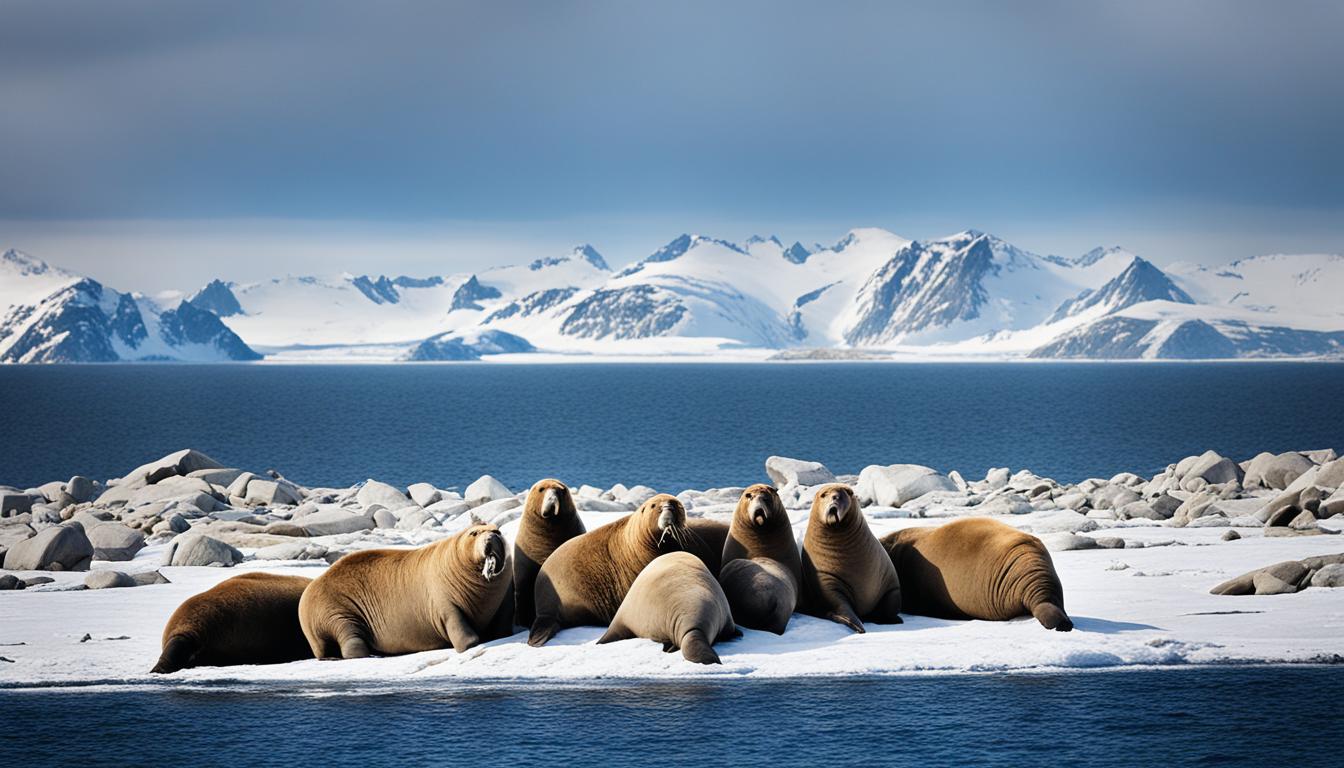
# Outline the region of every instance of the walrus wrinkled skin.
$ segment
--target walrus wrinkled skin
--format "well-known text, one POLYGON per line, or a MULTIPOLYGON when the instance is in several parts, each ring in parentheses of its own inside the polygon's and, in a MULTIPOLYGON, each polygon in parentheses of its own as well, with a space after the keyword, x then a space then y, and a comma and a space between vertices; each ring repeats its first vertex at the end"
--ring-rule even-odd
POLYGON ((544 645, 562 628, 582 625, 607 626, 615 615, 631 586, 642 570, 660 554, 685 550, 689 533, 684 507, 674 496, 659 494, 649 499, 634 513, 570 540, 559 546, 542 566, 535 584, 535 617, 527 642, 534 646, 544 645))
POLYGON ((451 537, 414 550, 379 549, 354 552, 339 559, 305 591, 299 606, 299 618, 313 654, 319 658, 358 658, 373 655, 393 655, 451 647, 460 653, 486 640, 506 636, 512 632, 512 574, 503 536, 495 525, 475 524, 451 537))
POLYGON ((801 557, 789 518, 775 488, 764 484, 756 484, 744 490, 734 513, 724 547, 719 581, 726 595, 734 617, 739 626, 782 634, 797 606, 801 585, 801 557))
POLYGON ((162 636, 162 653, 151 673, 171 673, 188 667, 281 663, 314 657, 299 623, 298 607, 303 593, 312 580, 304 577, 261 573, 246 573, 228 579, 206 591, 189 598, 179 606, 169 619, 162 636))
POLYGON ((525 502, 513 549, 513 571, 515 602, 515 622, 524 627, 530 627, 535 617, 534 584, 541 567, 554 550, 565 542, 585 533, 586 529, 578 513, 569 488, 563 483, 554 479, 542 479, 531 488, 525 502))
POLYGON ((1007 620, 1026 615, 1034 616, 1045 628, 1069 632, 1074 626, 1064 609, 1063 589, 1046 547, 1038 538, 990 518, 967 518, 931 528, 908 528, 890 533, 881 540, 899 576, 906 610, 915 614, 954 619, 1007 620))
POLYGON ((851 488, 842 484, 829 484, 820 489, 815 496, 802 549, 803 599, 801 605, 803 612, 840 623, 859 633, 864 633, 863 619, 877 623, 901 623, 901 590, 896 571, 887 552, 869 528, 851 488))
POLYGON ((635 579, 606 632, 597 642, 601 644, 637 637, 661 642, 666 653, 680 649, 687 661, 703 664, 719 664, 721 660, 712 647, 713 643, 730 640, 740 635, 724 592, 701 558, 688 552, 673 552, 656 557, 635 579))

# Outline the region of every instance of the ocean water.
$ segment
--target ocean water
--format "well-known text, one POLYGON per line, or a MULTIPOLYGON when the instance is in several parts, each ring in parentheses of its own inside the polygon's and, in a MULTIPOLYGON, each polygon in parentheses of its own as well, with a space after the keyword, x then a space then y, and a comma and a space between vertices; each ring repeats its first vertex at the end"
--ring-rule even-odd
POLYGON ((490 686, 385 691, 319 690, 17 691, 0 689, 0 710, 9 715, 0 735, 0 764, 33 768, 87 764, 106 766, 183 765, 289 766, 315 764, 369 768, 430 765, 781 766, 871 765, 962 766, 1064 765, 1079 768, 1102 766, 1203 765, 1230 766, 1337 766, 1344 749, 1344 730, 1332 726, 1328 692, 1344 689, 1344 666, 1323 667, 1242 667, 1090 673, 675 683, 612 684, 583 688, 490 686))
POLYGON ((442 487, 462 486, 487 472, 518 490, 547 475, 576 484, 644 483, 668 491, 764 481, 763 462, 771 453, 820 460, 838 473, 856 472, 868 463, 919 463, 977 478, 992 466, 1024 467, 1065 482, 1129 471, 1151 474, 1184 456, 1211 448, 1240 460, 1259 452, 1344 446, 1344 364, 1287 363, 1219 364, 833 364, 426 365, 422 366, 142 365, 0 366, 0 483, 25 487, 78 474, 107 479, 178 448, 195 447, 232 466, 256 470, 274 468, 302 484, 347 486, 371 476, 397 485, 426 480, 442 487))

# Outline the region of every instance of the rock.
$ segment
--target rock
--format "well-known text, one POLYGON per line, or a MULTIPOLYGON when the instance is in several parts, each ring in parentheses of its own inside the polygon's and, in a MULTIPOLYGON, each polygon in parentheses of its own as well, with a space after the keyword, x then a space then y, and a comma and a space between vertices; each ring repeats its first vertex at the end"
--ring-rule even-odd
POLYGON ((1071 510, 1056 510, 1051 512, 1043 513, 1033 519, 1030 524, 1030 530, 1037 535, 1060 532, 1062 531, 1076 533, 1095 531, 1099 527, 1096 521, 1071 510))
POLYGON ((952 470, 948 472, 948 477, 960 491, 965 491, 969 490, 969 485, 962 475, 956 470, 952 470))
POLYGON ((412 501, 417 505, 421 507, 427 507, 443 499, 442 493, 431 484, 422 482, 410 485, 407 490, 412 501))
POLYGON ((882 506, 897 507, 933 491, 958 491, 956 485, 950 478, 928 467, 910 464, 895 464, 886 466, 870 465, 860 472, 856 493, 862 502, 882 506))
POLYGON ((13 545, 33 537, 36 532, 32 526, 26 523, 9 523, 0 525, 0 565, 3 561, 4 553, 13 545))
POLYGON ((1097 537, 1095 541, 1098 548, 1107 549, 1124 549, 1126 545, 1125 539, 1118 537, 1097 537))
POLYGON ((379 504, 392 512, 415 504, 403 492, 395 487, 377 480, 369 479, 361 486, 356 494, 356 500, 362 507, 368 507, 374 504, 379 504))
POLYGON ((472 506, 477 506, 488 502, 510 497, 514 495, 505 485, 490 475, 483 475, 467 487, 463 494, 463 499, 472 506))
POLYGON ((1166 518, 1156 510, 1153 507, 1150 503, 1141 500, 1137 500, 1124 505, 1116 510, 1116 517, 1123 520, 1136 519, 1162 520, 1166 518))
POLYGON ((1090 502, 1092 507, 1098 509, 1119 509, 1131 503, 1141 500, 1140 494, 1136 491, 1123 485, 1107 484, 1091 494, 1090 502))
POLYGON ((1224 541, 1233 541, 1238 540, 1242 538, 1238 532, 1234 530, 1228 530, 1222 535, 1221 539, 1224 541))
POLYGON ((975 507, 976 514, 983 515, 1019 515, 1028 514, 1034 511, 1030 503, 1020 495, 1014 494, 1010 494, 995 497, 975 507))
POLYGON ((375 509, 371 516, 376 527, 379 528, 395 528, 399 520, 395 514, 385 508, 380 506, 375 509))
POLYGON ((296 505, 301 503, 300 493, 286 483, 258 478, 249 481, 246 488, 245 501, 250 506, 296 505))
POLYGON ((1344 513, 1344 487, 1333 492, 1328 498, 1321 501, 1317 514, 1323 519, 1332 517, 1338 514, 1344 513))
POLYGON ((5 570, 43 570, 76 571, 88 570, 94 549, 82 527, 67 523, 44 529, 30 537, 12 544, 5 555, 4 566, 5 570))
POLYGON ((215 566, 230 567, 243 561, 243 555, 236 548, 207 535, 195 533, 186 533, 178 536, 172 541, 164 557, 164 564, 175 566, 215 566))
POLYGON ((110 570, 91 571, 85 578, 84 583, 85 587, 89 589, 122 588, 138 586, 132 577, 123 572, 110 570))
POLYGON ((25 589, 27 585, 17 577, 11 574, 0 574, 0 591, 7 590, 18 590, 25 589))
POLYGON ((92 500, 96 491, 93 482, 88 478, 83 476, 75 475, 68 480, 65 485, 65 491, 73 498, 76 503, 85 503, 92 500))
MULTIPOLYGON (((471 506, 461 500, 455 499, 444 499, 422 510, 438 518, 445 519, 450 519, 459 515, 469 510, 471 506)), ((414 514, 413 510, 407 514, 414 514)))
POLYGON ((1086 494, 1078 491, 1071 491, 1062 494, 1054 499, 1058 507, 1070 509, 1077 511, 1088 505, 1088 499, 1086 494))
POLYGON ((987 471, 985 482, 991 489, 998 489, 1007 486, 1011 476, 1011 474, 1008 468, 993 468, 987 471))
POLYGON ((128 473, 117 486, 139 487, 144 485, 157 483, 168 477, 188 475, 193 472, 206 469, 220 469, 224 466, 207 455, 193 449, 184 449, 168 455, 158 460, 140 466, 128 473))
POLYGON ((1192 528, 1227 527, 1230 525, 1230 520, 1221 514, 1209 514, 1187 522, 1187 527, 1192 528))
POLYGON ((575 499, 576 507, 579 511, 600 512, 611 512, 634 511, 635 507, 633 505, 622 502, 604 500, 599 498, 579 497, 575 499))
POLYGON ((9 517, 31 511, 33 501, 31 497, 25 493, 13 491, 0 491, 0 517, 9 517))
MULTIPOLYGON (((191 497, 195 499, 204 496, 213 500, 207 506, 214 508, 213 496, 214 490, 210 484, 198 478, 180 477, 170 477, 156 484, 144 486, 134 490, 125 498, 125 506, 132 508, 159 501, 191 497)), ((101 506, 105 497, 119 490, 119 488, 113 488, 98 499, 97 504, 101 506)))
POLYGON ((301 527, 308 537, 344 534, 364 530, 370 530, 377 526, 372 516, 352 513, 339 508, 329 508, 305 516, 295 522, 301 527))
POLYGON ((182 515, 178 513, 172 513, 158 523, 153 528, 153 532, 168 531, 174 533, 179 533, 186 532, 190 527, 189 521, 182 515))
POLYGON ((1278 490, 1283 490, 1305 472, 1316 465, 1300 453, 1290 451, 1276 455, 1259 454, 1251 461, 1246 471, 1244 483, 1248 487, 1258 486, 1278 490))
MULTIPOLYGON (((415 510, 409 512, 396 522, 394 527, 398 530, 413 530, 438 524, 438 519, 427 509, 415 510)), ((466 505, 462 505, 462 512, 467 511, 466 505)))
POLYGON ((316 543, 300 541, 295 541, 263 547, 257 550, 254 555, 254 559, 265 560, 317 560, 325 558, 329 548, 316 543))
POLYGON ((145 535, 120 523, 101 523, 85 531, 93 547, 93 559, 108 561, 127 561, 133 559, 136 553, 145 546, 145 535))
POLYGON ((521 516, 521 502, 515 497, 510 496, 486 503, 474 508, 472 512, 486 522, 501 525, 521 516))
POLYGON ((247 488, 251 481, 255 479, 258 480, 262 479, 250 472, 241 472, 228 485, 226 489, 227 495, 231 498, 237 498, 245 500, 247 493, 247 488))
POLYGON ((1252 578, 1255 589, 1255 594, 1261 595, 1270 594, 1284 594, 1297 592, 1305 582, 1309 572, 1299 561, 1287 561, 1260 570, 1254 574, 1252 578))
POLYGON ((53 583, 55 579, 48 576, 30 576, 22 580, 26 588, 29 588, 46 584, 53 583))
POLYGON ((1187 526, 1191 521, 1203 516, 1209 511, 1209 507, 1217 500, 1217 496, 1206 491, 1201 491, 1193 494, 1178 507, 1171 518, 1172 524, 1179 527, 1187 526))
POLYGON ((161 574, 157 569, 156 571, 142 572, 131 574, 131 578, 136 586, 146 586, 158 584, 170 583, 168 579, 161 574))
POLYGON ((1287 526, 1277 527, 1265 527, 1263 531, 1265 537, 1290 537, 1303 536, 1330 535, 1337 534, 1338 531, 1328 530, 1317 525, 1312 527, 1291 527, 1287 526))
POLYGON ((1337 489, 1344 488, 1344 459, 1336 459, 1319 466, 1314 481, 1317 486, 1329 489, 1337 489))
POLYGON ((1092 538, 1067 532, 1060 532, 1044 535, 1039 537, 1049 551, 1066 551, 1094 549, 1098 547, 1097 541, 1092 538))
POLYGON ((821 485, 835 482, 835 475, 821 463, 778 456, 769 456, 765 462, 765 472, 773 484, 777 487, 791 484, 803 486, 821 485))
POLYGON ((629 489, 625 489, 617 494, 615 486, 612 490, 617 500, 638 507, 658 493, 655 490, 645 485, 637 485, 629 489))
POLYGON ((1322 465, 1336 460, 1339 456, 1335 450, 1331 448, 1326 449, 1308 450, 1299 452, 1315 464, 1322 465))
POLYGON ((196 478, 217 486, 229 487, 242 475, 251 473, 235 468, 214 468, 197 470, 187 473, 187 477, 196 478))
POLYGON ((1193 491, 1198 490, 1205 484, 1220 484, 1232 482, 1240 483, 1245 475, 1239 465, 1211 450, 1201 455, 1183 471, 1178 467, 1178 473, 1182 478, 1182 488, 1193 491), (1196 485, 1191 481, 1201 480, 1205 483, 1196 485))

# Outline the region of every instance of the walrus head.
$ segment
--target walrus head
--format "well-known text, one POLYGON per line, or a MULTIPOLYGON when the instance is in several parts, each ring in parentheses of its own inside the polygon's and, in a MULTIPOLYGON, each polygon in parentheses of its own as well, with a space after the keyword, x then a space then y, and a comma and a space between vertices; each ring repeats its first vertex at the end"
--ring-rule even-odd
POLYGON ((668 494, 659 494, 646 501, 635 514, 639 520, 641 528, 652 535, 658 548, 665 551, 684 550, 689 531, 686 525, 686 514, 684 506, 677 498, 668 494))
POLYGON ((506 563, 505 541, 497 526, 483 523, 474 525, 462 532, 459 547, 465 548, 469 553, 469 562, 475 563, 485 581, 492 581, 505 571, 506 563))
POLYGON ((757 528, 765 528, 788 523, 789 519, 776 489, 766 484, 756 484, 744 489, 734 514, 736 521, 741 525, 747 525, 757 528))
POLYGON ((822 487, 815 495, 811 511, 812 521, 828 526, 838 526, 846 523, 854 515, 859 514, 858 505, 852 489, 842 484, 831 484, 822 487))
POLYGON ((538 481, 529 491, 524 507, 524 515, 530 516, 545 522, 553 522, 563 517, 577 516, 577 511, 569 488, 559 480, 549 478, 538 481))

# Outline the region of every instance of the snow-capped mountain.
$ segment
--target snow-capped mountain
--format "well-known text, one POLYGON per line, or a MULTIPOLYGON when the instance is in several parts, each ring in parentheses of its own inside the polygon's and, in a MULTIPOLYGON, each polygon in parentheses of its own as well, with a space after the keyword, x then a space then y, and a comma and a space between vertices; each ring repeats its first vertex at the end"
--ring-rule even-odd
MULTIPOLYGON (((116 293, 13 251, 0 260, 0 298, 16 305, 5 329, 7 348, 17 349, 15 330, 38 312, 48 330, 86 323, 101 330, 77 338, 104 337, 116 360, 158 356, 143 346, 127 347, 139 335, 117 306, 127 300, 139 310, 147 338, 196 339, 172 329, 196 312, 263 352, 281 359, 350 359, 469 360, 491 355, 638 356, 690 355, 763 357, 788 348, 790 358, 836 354, 835 350, 922 357, 1218 359, 1233 357, 1344 357, 1344 256, 1260 256, 1216 268, 1179 264, 1165 270, 1120 247, 1097 248, 1076 258, 1037 255, 987 233, 971 230, 916 242, 879 228, 853 229, 833 246, 791 244, 774 236, 754 236, 740 243, 683 233, 643 259, 615 272, 592 245, 518 265, 419 278, 378 275, 292 276, 250 284, 213 280, 175 308, 116 293), (101 318, 79 314, 97 306, 101 318)), ((4 359, 43 358, 34 350, 58 347, 54 331, 32 338, 4 359)), ((111 360, 103 345, 59 354, 111 360)))
POLYGON ((25 255, 7 252, 0 261, 1 299, 7 302, 0 311, 0 362, 27 363, 146 361, 217 361, 256 360, 261 358, 212 312, 185 301, 168 306, 143 296, 117 292, 94 280, 56 269, 25 255))

